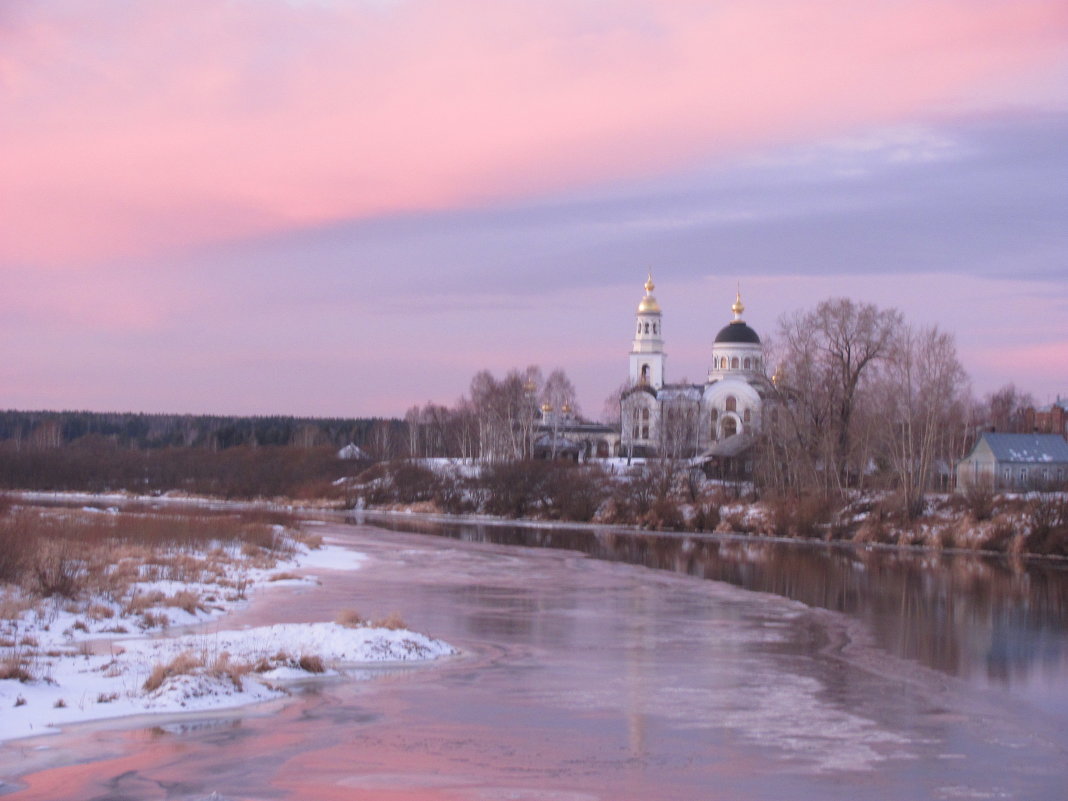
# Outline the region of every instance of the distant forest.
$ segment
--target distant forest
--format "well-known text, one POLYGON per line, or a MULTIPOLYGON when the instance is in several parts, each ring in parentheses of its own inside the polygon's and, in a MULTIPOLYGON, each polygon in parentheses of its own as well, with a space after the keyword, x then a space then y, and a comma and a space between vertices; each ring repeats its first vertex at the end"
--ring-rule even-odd
POLYGON ((280 416, 231 417, 227 416, 130 413, 103 413, 80 411, 9 411, 0 411, 0 442, 9 450, 38 450, 67 446, 85 438, 108 441, 119 447, 142 450, 175 447, 205 448, 219 450, 242 446, 342 447, 351 443, 365 449, 393 449, 395 443, 405 441, 405 423, 400 420, 373 418, 311 418, 280 416))
POLYGON ((371 460, 395 459, 408 444, 405 421, 374 418, 229 417, 201 415, 28 411, 0 411, 0 489, 101 492, 123 490, 141 493, 160 493, 174 490, 232 498, 277 497, 343 499, 342 479, 359 474, 371 460), (365 459, 339 459, 338 450, 351 443, 359 446, 365 459))

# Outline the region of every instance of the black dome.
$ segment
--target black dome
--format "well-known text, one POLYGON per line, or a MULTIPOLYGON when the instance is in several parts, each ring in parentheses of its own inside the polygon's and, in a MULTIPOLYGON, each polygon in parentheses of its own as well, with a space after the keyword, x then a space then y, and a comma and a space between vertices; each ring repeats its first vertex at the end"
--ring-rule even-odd
POLYGON ((756 332, 745 323, 741 321, 735 321, 722 328, 715 338, 714 343, 741 343, 760 344, 760 339, 756 332))

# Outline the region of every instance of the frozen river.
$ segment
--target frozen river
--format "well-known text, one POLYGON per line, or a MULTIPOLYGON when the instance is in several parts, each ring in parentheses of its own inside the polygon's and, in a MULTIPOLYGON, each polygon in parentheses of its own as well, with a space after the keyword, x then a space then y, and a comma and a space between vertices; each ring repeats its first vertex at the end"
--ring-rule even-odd
POLYGON ((590 799, 1064 799, 1068 782, 1068 571, 1059 566, 1025 566, 971 558, 839 550, 806 545, 551 528, 415 523, 424 534, 334 523, 319 530, 370 556, 358 573, 323 573, 320 587, 270 590, 226 625, 330 620, 344 607, 375 616, 398 610, 410 626, 462 648, 464 655, 428 666, 367 670, 369 681, 321 680, 284 705, 181 720, 118 721, 0 748, 0 778, 20 777, 14 799, 316 799, 574 801, 590 799))

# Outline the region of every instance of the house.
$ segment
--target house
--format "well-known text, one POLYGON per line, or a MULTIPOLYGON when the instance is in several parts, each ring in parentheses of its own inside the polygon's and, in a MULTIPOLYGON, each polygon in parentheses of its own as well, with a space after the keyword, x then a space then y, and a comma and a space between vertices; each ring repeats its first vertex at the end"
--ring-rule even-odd
POLYGON ((983 433, 969 454, 956 465, 957 489, 962 490, 982 483, 995 489, 1026 490, 1057 487, 1062 489, 1068 482, 1068 441, 1058 434, 983 433))
POLYGON ((370 456, 360 447, 351 442, 340 449, 337 453, 337 458, 344 460, 370 460, 370 456))

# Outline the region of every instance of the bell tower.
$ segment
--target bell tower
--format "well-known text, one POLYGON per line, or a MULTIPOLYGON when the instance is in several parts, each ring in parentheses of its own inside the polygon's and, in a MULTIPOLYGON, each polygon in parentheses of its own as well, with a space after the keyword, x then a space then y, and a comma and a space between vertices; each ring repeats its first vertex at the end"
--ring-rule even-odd
POLYGON ((655 287, 650 273, 648 279, 645 283, 645 294, 638 306, 636 317, 636 330, 629 359, 629 378, 632 385, 639 386, 647 386, 657 391, 664 385, 664 366, 666 358, 663 347, 662 332, 662 311, 652 292, 655 287))

